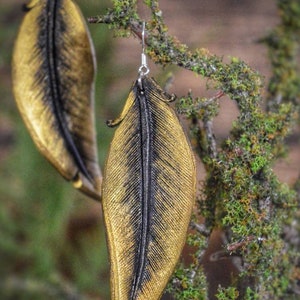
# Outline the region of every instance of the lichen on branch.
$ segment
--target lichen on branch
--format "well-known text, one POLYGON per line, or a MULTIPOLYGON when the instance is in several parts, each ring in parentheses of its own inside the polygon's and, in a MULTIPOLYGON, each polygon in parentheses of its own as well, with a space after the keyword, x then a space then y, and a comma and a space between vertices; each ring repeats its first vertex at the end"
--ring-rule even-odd
MULTIPOLYGON (((219 289, 219 299, 236 299, 241 296, 245 299, 277 299, 285 295, 288 289, 291 276, 291 254, 286 248, 285 242, 282 238, 282 231, 287 219, 291 218, 297 205, 295 194, 292 190, 278 180, 272 169, 273 164, 279 154, 283 153, 285 137, 289 134, 295 121, 298 117, 300 84, 299 73, 295 63, 299 41, 300 3, 296 0, 278 0, 278 5, 281 10, 283 28, 278 28, 265 39, 270 48, 271 61, 274 67, 274 74, 269 85, 270 94, 267 100, 273 107, 276 102, 276 108, 266 112, 261 108, 263 99, 261 94, 262 84, 261 76, 244 62, 234 56, 229 63, 225 63, 222 58, 212 54, 205 48, 193 50, 168 33, 158 1, 144 0, 151 13, 151 19, 147 21, 145 40, 149 57, 156 63, 162 66, 173 64, 197 74, 213 83, 212 87, 217 90, 216 96, 209 99, 193 97, 192 93, 188 93, 177 102, 178 112, 185 115, 190 121, 192 137, 196 142, 195 150, 204 164, 207 174, 197 203, 198 215, 194 217, 197 224, 197 216, 205 217, 207 230, 209 234, 214 228, 222 228, 230 237, 228 243, 235 245, 227 255, 237 255, 242 258, 241 274, 236 280, 236 286, 227 290, 219 289), (213 121, 220 108, 218 104, 224 94, 237 103, 239 114, 229 135, 225 140, 216 142, 213 131, 213 121), (237 291, 237 286, 245 286, 237 291)), ((206 299, 207 287, 203 282, 204 278, 201 267, 201 257, 207 245, 207 237, 193 230, 187 242, 195 248, 192 266, 179 266, 172 280, 169 289, 177 299, 206 299)), ((138 13, 136 1, 114 1, 112 7, 105 15, 89 18, 90 23, 105 23, 125 37, 132 34, 141 39, 142 23, 138 13)))

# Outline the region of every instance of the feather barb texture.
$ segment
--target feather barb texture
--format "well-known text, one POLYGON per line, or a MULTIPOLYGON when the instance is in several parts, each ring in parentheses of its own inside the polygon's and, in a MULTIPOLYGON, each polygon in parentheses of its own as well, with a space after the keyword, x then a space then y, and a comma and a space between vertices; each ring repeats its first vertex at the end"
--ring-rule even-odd
POLYGON ((86 24, 78 6, 72 0, 32 0, 27 6, 27 12, 21 25, 15 45, 13 56, 13 85, 16 102, 22 117, 37 147, 40 151, 66 179, 72 181, 75 187, 95 199, 100 199, 102 175, 98 163, 94 115, 94 91, 95 59, 94 50, 86 24))
POLYGON ((111 144, 106 164, 103 182, 103 208, 111 265, 111 287, 113 300, 155 300, 160 298, 167 283, 175 267, 183 248, 195 198, 196 190, 196 174, 194 157, 188 141, 175 113, 168 103, 170 99, 156 83, 153 79, 143 76, 138 79, 134 84, 121 115, 117 120, 110 122, 110 125, 118 125, 111 144))

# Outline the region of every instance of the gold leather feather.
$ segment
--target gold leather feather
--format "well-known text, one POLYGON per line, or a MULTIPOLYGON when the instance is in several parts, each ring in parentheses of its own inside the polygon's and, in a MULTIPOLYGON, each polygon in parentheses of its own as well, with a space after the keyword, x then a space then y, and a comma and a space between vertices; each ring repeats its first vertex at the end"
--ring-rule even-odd
POLYGON ((111 287, 113 300, 154 300, 159 299, 174 269, 184 245, 196 192, 196 175, 194 158, 189 144, 183 130, 175 113, 168 104, 170 100, 157 84, 153 80, 145 76, 138 79, 133 86, 121 115, 117 120, 110 122, 110 125, 119 125, 116 130, 110 148, 106 164, 103 182, 103 197, 102 201, 111 266, 111 287))
POLYGON ((96 199, 100 199, 101 191, 101 173, 98 163, 94 115, 94 91, 95 59, 94 50, 86 24, 77 5, 72 0, 32 0, 26 7, 27 12, 21 25, 15 45, 13 56, 13 85, 16 102, 25 123, 36 145, 41 152, 67 180, 71 180, 76 188, 96 199))

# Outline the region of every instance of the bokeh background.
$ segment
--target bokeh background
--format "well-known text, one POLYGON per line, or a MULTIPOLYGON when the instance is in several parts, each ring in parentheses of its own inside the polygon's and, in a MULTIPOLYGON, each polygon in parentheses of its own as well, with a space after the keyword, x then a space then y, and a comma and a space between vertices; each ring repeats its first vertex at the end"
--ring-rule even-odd
MULTIPOLYGON (((109 272, 104 230, 102 222, 101 205, 83 195, 72 188, 71 184, 63 180, 46 160, 38 153, 25 128, 16 107, 12 93, 11 78, 11 59, 14 41, 24 13, 21 9, 24 0, 0 0, 0 299, 109 299, 109 272)), ((266 84, 270 75, 270 67, 266 47, 259 42, 279 21, 275 0, 161 0, 160 5, 170 32, 192 49, 199 48, 207 48, 210 52, 223 57, 226 62, 233 56, 239 57, 263 75, 266 84)), ((96 85, 96 108, 97 132, 100 163, 103 167, 113 130, 106 127, 105 120, 116 117, 120 112, 132 83, 135 79, 140 62, 141 45, 139 40, 133 37, 126 39, 116 38, 106 25, 89 25, 96 50, 98 63, 98 71, 96 85)), ((191 88, 195 96, 209 96, 216 91, 206 90, 207 81, 175 66, 168 67, 164 69, 149 62, 151 74, 163 85, 170 72, 174 77, 170 92, 175 93, 179 96, 186 95, 191 88)), ((289 155, 276 163, 274 167, 280 179, 289 184, 295 182, 299 172, 300 159, 299 146, 299 131, 295 130, 287 141, 290 148, 289 155)), ((224 96, 221 101, 221 111, 214 124, 216 137, 220 143, 228 134, 233 121, 237 115, 235 104, 224 96)), ((77 0, 85 17, 101 14, 111 5, 109 0, 77 0)), ((213 281, 218 282, 227 271, 226 267, 207 262, 206 267, 213 281)), ((221 242, 216 234, 211 241, 210 248, 213 252, 221 242)), ((150 14, 142 3, 139 7, 140 14, 147 20, 150 14)), ((198 169, 199 180, 204 179, 205 173, 199 162, 198 169)))

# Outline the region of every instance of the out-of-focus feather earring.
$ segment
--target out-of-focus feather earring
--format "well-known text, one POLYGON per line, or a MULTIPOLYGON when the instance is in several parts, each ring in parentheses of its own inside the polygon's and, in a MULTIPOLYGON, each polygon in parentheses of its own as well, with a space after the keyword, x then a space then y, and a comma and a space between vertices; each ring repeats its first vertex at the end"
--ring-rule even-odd
POLYGON ((26 13, 16 40, 13 56, 13 86, 15 98, 22 117, 38 149, 56 168, 67 180, 71 180, 74 186, 93 198, 99 200, 101 195, 101 182, 102 176, 98 164, 94 118, 94 91, 95 59, 94 50, 86 24, 78 6, 71 0, 32 0, 26 7, 26 13))
POLYGON ((145 46, 145 24, 143 24, 142 41, 143 45, 142 62, 137 79, 132 87, 123 110, 119 118, 107 123, 111 126, 118 125, 111 143, 104 174, 103 185, 103 207, 111 265, 111 288, 113 300, 130 300, 134 299, 155 300, 160 298, 178 260, 184 244, 196 193, 196 174, 194 157, 191 148, 180 123, 175 113, 168 103, 171 99, 158 85, 155 81, 147 76, 149 71, 144 50, 145 46))

